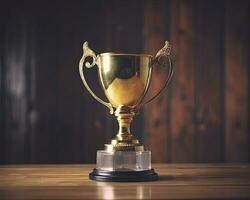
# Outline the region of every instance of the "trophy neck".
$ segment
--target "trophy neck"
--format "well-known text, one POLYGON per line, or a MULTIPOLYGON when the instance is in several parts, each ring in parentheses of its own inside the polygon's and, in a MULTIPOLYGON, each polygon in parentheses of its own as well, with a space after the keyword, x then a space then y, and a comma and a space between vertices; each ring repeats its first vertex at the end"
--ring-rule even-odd
POLYGON ((116 110, 115 115, 117 118, 119 125, 119 129, 118 133, 116 137, 119 141, 125 142, 130 141, 133 139, 133 136, 130 131, 130 125, 132 121, 135 114, 135 111, 129 108, 130 107, 121 106, 116 110))
POLYGON ((140 144, 138 140, 134 138, 130 131, 130 125, 136 112, 136 110, 132 108, 125 106, 120 106, 116 109, 115 113, 115 117, 116 115, 119 125, 119 130, 117 136, 116 134, 116 138, 111 141, 111 144, 106 144, 105 146, 106 150, 111 151, 144 151, 144 147, 140 144))

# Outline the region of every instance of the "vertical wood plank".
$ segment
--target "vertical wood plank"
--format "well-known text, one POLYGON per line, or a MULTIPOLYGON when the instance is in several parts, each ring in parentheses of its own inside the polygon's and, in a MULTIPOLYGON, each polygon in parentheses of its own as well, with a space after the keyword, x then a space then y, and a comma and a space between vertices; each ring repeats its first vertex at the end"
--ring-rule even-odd
MULTIPOLYGON (((249 104, 250 96, 250 74, 249 76, 250 72, 250 59, 248 55, 248 62, 247 66, 248 64, 247 75, 248 73, 247 79, 248 85, 247 83, 248 99, 248 109, 247 113, 248 117, 248 132, 247 130, 248 138, 248 162, 250 162, 250 132, 249 134, 250 128, 250 102, 249 104)), ((250 50, 250 35, 249 37, 250 33, 250 20, 248 20, 248 44, 247 52, 249 52, 250 50)), ((250 18, 250 6, 248 2, 248 19, 250 18)))
POLYGON ((249 103, 249 87, 248 85, 249 73, 248 69, 249 65, 249 32, 248 26, 249 20, 249 2, 243 1, 240 3, 236 1, 226 1, 225 25, 226 29, 225 38, 225 113, 225 126, 226 131, 225 140, 225 162, 243 162, 248 160, 249 152, 248 142, 249 132, 249 109, 248 111, 249 103))
POLYGON ((223 107, 224 99, 223 86, 223 40, 224 36, 223 21, 224 6, 222 1, 218 1, 215 6, 213 2, 209 1, 198 1, 197 4, 198 8, 197 23, 197 34, 196 41, 197 39, 196 69, 196 97, 197 109, 196 118, 197 126, 195 150, 196 154, 196 160, 199 162, 219 162, 223 161, 223 107))
POLYGON ((30 11, 26 11, 26 15, 29 16, 31 15, 32 17, 33 18, 29 17, 29 28, 28 32, 29 38, 27 44, 29 47, 28 60, 29 58, 28 68, 26 73, 27 75, 27 82, 28 102, 28 134, 29 136, 27 144, 28 145, 29 163, 34 163, 37 159, 35 156, 36 149, 37 145, 34 142, 36 137, 37 117, 37 108, 36 95, 38 91, 36 89, 37 83, 36 78, 37 80, 37 76, 36 71, 37 71, 36 64, 36 31, 35 33, 36 27, 36 11, 33 9, 28 10, 30 11))
POLYGON ((5 159, 5 111, 5 74, 4 59, 4 55, 5 37, 5 24, 6 16, 5 9, 2 8, 5 6, 1 6, 0 9, 0 53, 0 164, 4 163, 5 159))
POLYGON ((29 157, 28 150, 28 143, 29 139, 28 130, 28 99, 29 97, 27 87, 28 54, 29 49, 27 44, 28 38, 28 25, 24 14, 22 10, 23 8, 21 4, 17 4, 18 6, 13 9, 13 5, 10 3, 8 3, 6 8, 9 12, 5 14, 7 14, 6 18, 8 19, 5 23, 5 31, 4 55, 5 75, 4 79, 5 85, 5 96, 4 100, 5 112, 5 134, 4 139, 5 145, 5 152, 6 156, 5 163, 19 163, 28 162, 29 157), (16 14, 18 14, 20 18, 16 18, 16 14))
POLYGON ((195 126, 194 122, 195 102, 195 62, 196 57, 195 52, 195 39, 196 41, 195 33, 195 2, 191 1, 172 1, 171 2, 171 39, 173 46, 173 53, 176 59, 176 67, 172 87, 170 123, 171 145, 171 162, 190 162, 194 161, 194 136, 195 126))
MULTIPOLYGON (((145 106, 144 113, 144 120, 145 128, 144 133, 145 143, 147 148, 152 151, 152 162, 164 162, 169 161, 168 152, 169 147, 168 144, 168 139, 169 131, 168 122, 169 106, 168 95, 165 90, 162 95, 156 99, 150 104, 145 106)), ((151 1, 149 0, 144 2, 144 38, 145 52, 150 54, 155 55, 160 48, 164 45, 165 40, 169 40, 169 1, 151 1)), ((151 96, 155 95, 157 90, 158 92, 166 78, 167 74, 166 70, 157 68, 153 70, 151 85, 149 90, 147 96, 151 96)))

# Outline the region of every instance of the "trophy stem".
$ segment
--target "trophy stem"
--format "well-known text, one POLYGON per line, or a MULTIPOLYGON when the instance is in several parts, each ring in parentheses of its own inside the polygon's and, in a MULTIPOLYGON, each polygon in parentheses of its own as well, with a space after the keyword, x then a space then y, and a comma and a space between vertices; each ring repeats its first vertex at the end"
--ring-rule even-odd
POLYGON ((116 109, 115 113, 115 117, 116 115, 119 125, 119 130, 117 136, 116 134, 116 138, 111 141, 111 144, 106 144, 104 148, 108 151, 144 151, 144 146, 140 144, 138 140, 131 134, 130 129, 130 125, 135 115, 136 114, 135 109, 125 106, 120 106, 116 109))
POLYGON ((119 130, 117 135, 116 136, 117 140, 121 142, 127 142, 132 140, 133 138, 133 136, 130 131, 130 125, 132 121, 135 114, 136 113, 130 112, 123 112, 119 110, 116 110, 119 112, 115 112, 115 117, 116 115, 119 125, 119 130))

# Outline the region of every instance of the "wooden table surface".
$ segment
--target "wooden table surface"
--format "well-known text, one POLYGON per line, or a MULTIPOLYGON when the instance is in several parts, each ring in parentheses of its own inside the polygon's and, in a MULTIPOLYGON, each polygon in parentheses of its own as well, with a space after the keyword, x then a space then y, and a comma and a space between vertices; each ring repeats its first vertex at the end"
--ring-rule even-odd
POLYGON ((88 179, 88 174, 95 165, 16 165, 0 166, 0 199, 91 199, 183 199, 250 199, 250 165, 244 164, 154 164, 153 166, 160 175, 160 180, 155 182, 119 183, 98 182, 92 181, 88 179))

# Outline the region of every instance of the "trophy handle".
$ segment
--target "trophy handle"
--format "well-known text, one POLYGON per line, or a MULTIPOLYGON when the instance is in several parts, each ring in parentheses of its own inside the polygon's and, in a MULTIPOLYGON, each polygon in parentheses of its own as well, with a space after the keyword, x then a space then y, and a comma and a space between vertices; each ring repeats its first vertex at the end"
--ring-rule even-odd
POLYGON ((169 72, 165 82, 163 86, 154 96, 144 103, 144 105, 149 103, 159 96, 163 91, 169 83, 173 74, 174 70, 173 63, 171 57, 171 47, 168 41, 165 41, 165 44, 163 48, 159 50, 152 62, 152 65, 156 63, 160 65, 161 66, 166 66, 166 62, 165 61, 161 62, 159 61, 163 58, 167 58, 168 59, 169 67, 169 72))
POLYGON ((110 109, 110 113, 113 114, 114 110, 111 104, 107 102, 106 102, 100 98, 96 95, 95 94, 91 89, 88 84, 85 78, 83 71, 83 65, 85 64, 85 67, 90 68, 92 68, 96 63, 97 57, 95 53, 88 47, 88 43, 86 40, 83 45, 83 55, 79 63, 79 71, 82 81, 84 85, 88 91, 92 96, 97 101, 110 109), (85 62, 85 60, 87 57, 91 57, 92 58, 92 62, 91 63, 87 61, 85 62))

